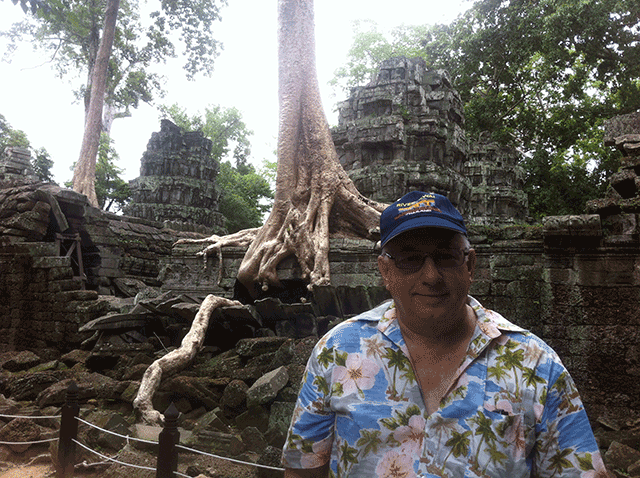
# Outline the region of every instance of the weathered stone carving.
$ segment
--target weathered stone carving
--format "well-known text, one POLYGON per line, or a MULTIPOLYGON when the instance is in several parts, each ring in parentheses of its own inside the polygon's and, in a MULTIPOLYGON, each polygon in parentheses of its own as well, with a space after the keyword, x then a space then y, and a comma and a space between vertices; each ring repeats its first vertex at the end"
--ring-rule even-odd
POLYGON ((491 143, 480 143, 469 145, 465 134, 461 99, 451 83, 448 73, 443 70, 427 70, 423 59, 392 58, 382 63, 376 79, 366 86, 354 88, 351 97, 339 105, 339 125, 331 131, 342 164, 362 194, 382 202, 391 202, 413 189, 436 191, 446 195, 465 215, 470 223, 500 225, 526 221, 528 214, 528 201, 524 190, 524 170, 518 165, 519 155, 515 149, 491 143))
POLYGON ((528 198, 523 189, 525 180, 525 171, 519 164, 520 156, 518 151, 514 148, 493 143, 477 143, 470 147, 469 158, 464 167, 464 174, 471 182, 472 188, 469 211, 466 216, 468 223, 490 225, 503 225, 526 222, 528 214, 528 198))
POLYGON ((174 229, 224 234, 223 217, 218 211, 220 193, 214 181, 219 171, 219 165, 211 156, 212 143, 199 132, 183 132, 174 124, 168 120, 162 120, 160 132, 153 133, 141 161, 140 177, 130 182, 132 201, 125 209, 126 214, 164 223, 174 229))
POLYGON ((36 182, 37 178, 30 161, 31 159, 31 154, 28 148, 18 147, 7 147, 0 158, 0 182, 7 186, 9 182, 13 181, 15 183, 36 182))
POLYGON ((586 206, 587 212, 600 214, 605 232, 605 241, 610 244, 617 243, 638 242, 640 234, 639 222, 637 217, 640 212, 640 112, 637 112, 612 118, 605 123, 605 145, 614 146, 624 155, 620 161, 620 170, 611 177, 610 182, 611 186, 605 198, 588 201, 586 206))
POLYGON ((423 59, 392 58, 382 63, 377 78, 366 86, 354 88, 349 99, 339 104, 339 125, 333 129, 332 134, 341 163, 363 195, 380 202, 391 202, 412 189, 430 190, 446 194, 455 205, 463 211, 467 209, 471 188, 470 182, 461 175, 467 152, 467 146, 463 128, 462 104, 458 93, 452 88, 448 73, 443 70, 428 71, 423 59))

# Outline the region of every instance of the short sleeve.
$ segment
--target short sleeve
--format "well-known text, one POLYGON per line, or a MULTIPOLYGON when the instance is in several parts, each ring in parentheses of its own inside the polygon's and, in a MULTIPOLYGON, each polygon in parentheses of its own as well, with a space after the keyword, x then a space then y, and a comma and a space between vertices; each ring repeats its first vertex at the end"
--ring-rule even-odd
POLYGON ((560 362, 553 364, 547 389, 542 416, 537 426, 536 452, 534 460, 533 476, 538 477, 562 476, 567 477, 607 476, 605 467, 589 422, 588 418, 573 380, 560 362))

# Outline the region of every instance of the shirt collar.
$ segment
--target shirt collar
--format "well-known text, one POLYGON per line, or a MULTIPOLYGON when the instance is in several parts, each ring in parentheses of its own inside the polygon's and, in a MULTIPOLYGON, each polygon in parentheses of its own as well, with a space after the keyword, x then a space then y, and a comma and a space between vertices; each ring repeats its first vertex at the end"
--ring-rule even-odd
MULTIPOLYGON (((468 296, 467 302, 475 312, 477 318, 476 327, 469 346, 468 355, 476 356, 493 340, 501 336, 503 332, 510 332, 529 333, 526 329, 520 327, 512 323, 496 312, 485 308, 473 297, 468 296)), ((404 346, 404 341, 396 316, 396 309, 393 301, 389 301, 373 310, 379 313, 365 314, 360 318, 367 320, 378 320, 377 329, 391 340, 400 346, 404 346)))

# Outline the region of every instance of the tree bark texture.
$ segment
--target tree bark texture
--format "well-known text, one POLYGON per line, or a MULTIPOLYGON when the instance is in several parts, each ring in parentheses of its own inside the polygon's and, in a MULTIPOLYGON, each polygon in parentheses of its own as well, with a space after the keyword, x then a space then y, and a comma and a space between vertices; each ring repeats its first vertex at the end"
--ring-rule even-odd
POLYGON ((330 280, 328 255, 330 233, 375 239, 378 231, 379 217, 384 205, 366 199, 359 193, 339 162, 321 102, 316 70, 315 55, 313 0, 279 0, 279 130, 277 154, 278 158, 275 199, 271 214, 246 253, 238 273, 238 279, 253 295, 257 295, 260 288, 265 292, 271 284, 279 285, 276 267, 285 258, 295 255, 309 286, 327 284, 330 280))
POLYGON ((102 125, 101 120, 108 73, 108 65, 114 40, 116 23, 120 0, 107 0, 103 32, 92 77, 90 95, 89 106, 85 120, 85 127, 81 149, 78 161, 74 169, 73 182, 73 190, 87 196, 90 204, 94 206, 99 207, 95 189, 95 173, 97 156, 102 125))

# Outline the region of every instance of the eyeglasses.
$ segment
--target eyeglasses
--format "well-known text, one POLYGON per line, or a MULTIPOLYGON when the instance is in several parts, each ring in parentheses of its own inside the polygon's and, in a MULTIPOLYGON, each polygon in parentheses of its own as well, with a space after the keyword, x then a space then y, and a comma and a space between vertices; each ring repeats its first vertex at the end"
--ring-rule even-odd
POLYGON ((408 255, 396 255, 395 257, 384 251, 382 254, 394 261, 396 267, 400 270, 406 273, 414 273, 421 270, 428 256, 432 259, 436 268, 443 269, 458 267, 465 263, 466 259, 469 254, 469 250, 454 249, 450 250, 436 250, 431 253, 425 254, 413 252, 408 255))

